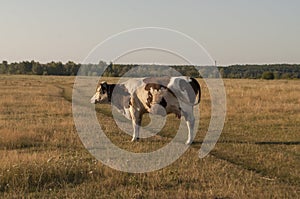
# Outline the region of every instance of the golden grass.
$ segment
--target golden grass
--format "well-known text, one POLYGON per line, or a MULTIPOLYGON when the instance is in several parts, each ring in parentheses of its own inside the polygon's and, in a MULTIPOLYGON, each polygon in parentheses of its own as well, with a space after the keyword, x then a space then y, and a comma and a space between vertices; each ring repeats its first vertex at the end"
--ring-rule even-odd
MULTIPOLYGON (((195 142, 182 157, 168 167, 154 172, 142 174, 130 174, 114 170, 104 165, 93 158, 82 145, 79 139, 73 122, 71 104, 71 89, 75 77, 6 76, 0 76, 0 197, 14 198, 27 197, 38 198, 42 197, 51 198, 194 198, 292 198, 299 197, 300 188, 300 158, 300 133, 299 129, 300 117, 300 80, 278 80, 274 81, 252 80, 225 80, 227 96, 227 117, 223 132, 214 150, 205 159, 198 159, 198 153, 201 142, 206 133, 210 117, 210 101, 208 92, 204 82, 200 80, 203 90, 203 99, 200 107, 201 113, 200 127, 195 142)), ((117 145, 129 151, 140 152, 154 151, 168 143, 174 136, 178 120, 172 116, 168 117, 168 122, 163 131, 156 136, 133 143, 129 141, 130 137, 117 128, 112 119, 109 106, 96 106, 98 118, 109 138, 117 145)), ((106 79, 115 83, 118 79, 106 79)))

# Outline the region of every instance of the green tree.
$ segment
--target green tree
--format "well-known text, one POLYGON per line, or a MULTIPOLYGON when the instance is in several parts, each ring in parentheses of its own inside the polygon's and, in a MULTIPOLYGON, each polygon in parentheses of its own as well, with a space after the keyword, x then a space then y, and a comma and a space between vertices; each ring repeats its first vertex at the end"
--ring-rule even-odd
POLYGON ((38 75, 42 75, 44 71, 43 68, 39 62, 34 62, 32 65, 32 73, 38 75))
POLYGON ((6 74, 7 72, 7 63, 8 65, 7 61, 2 61, 2 63, 0 65, 0 74, 6 74))
POLYGON ((272 80, 276 77, 274 77, 274 73, 269 71, 267 71, 262 74, 262 79, 271 80, 272 80))

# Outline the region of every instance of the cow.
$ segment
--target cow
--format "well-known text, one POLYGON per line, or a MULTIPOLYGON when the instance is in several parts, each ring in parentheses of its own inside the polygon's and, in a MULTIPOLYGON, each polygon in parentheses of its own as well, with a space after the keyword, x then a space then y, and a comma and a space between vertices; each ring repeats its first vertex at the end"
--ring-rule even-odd
POLYGON ((94 104, 99 103, 110 103, 128 119, 132 120, 133 132, 132 141, 135 141, 139 139, 139 130, 141 125, 143 114, 148 113, 164 116, 173 113, 179 119, 183 116, 186 121, 188 129, 188 138, 185 144, 191 144, 193 139, 195 119, 193 111, 193 107, 199 104, 201 99, 201 88, 197 80, 193 78, 184 76, 178 77, 155 77, 133 78, 119 84, 109 84, 106 82, 102 82, 96 87, 96 92, 89 102, 94 104))

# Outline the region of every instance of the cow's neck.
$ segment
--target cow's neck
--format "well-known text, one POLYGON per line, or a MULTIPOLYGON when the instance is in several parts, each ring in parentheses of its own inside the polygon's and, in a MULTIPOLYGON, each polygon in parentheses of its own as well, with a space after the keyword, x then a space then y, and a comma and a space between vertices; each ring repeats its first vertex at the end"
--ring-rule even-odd
POLYGON ((110 102, 112 101, 114 106, 118 108, 119 109, 129 108, 130 104, 130 94, 127 89, 126 89, 124 85, 117 84, 113 84, 111 85, 110 86, 110 94, 108 91, 108 98, 110 102), (113 91, 114 93, 112 97, 112 95, 113 91))

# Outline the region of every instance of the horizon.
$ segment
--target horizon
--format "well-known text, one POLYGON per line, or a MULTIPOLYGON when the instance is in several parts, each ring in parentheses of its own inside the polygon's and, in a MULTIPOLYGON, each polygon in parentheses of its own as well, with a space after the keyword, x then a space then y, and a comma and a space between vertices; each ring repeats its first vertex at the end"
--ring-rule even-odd
MULTIPOLYGON (((86 2, 69 0, 63 1, 43 1, 31 0, 25 1, 12 0, 1 2, 0 24, 3 28, 0 33, 0 60, 5 60, 10 63, 28 60, 34 60, 41 63, 58 62, 67 62, 71 60, 76 63, 82 63, 94 47, 108 38, 126 30, 144 27, 160 27, 172 29, 183 33, 200 43, 209 54, 220 66, 239 65, 291 64, 300 64, 299 48, 300 44, 300 32, 300 14, 297 10, 300 6, 300 2, 296 0, 286 1, 272 1, 268 0, 262 1, 255 0, 247 2, 237 0, 221 1, 192 1, 184 2, 180 1, 162 2, 155 0, 150 2, 130 1, 126 2, 114 1, 90 1, 86 2)), ((136 63, 144 61, 158 63, 181 63, 173 56, 149 56, 149 52, 125 57, 123 62, 136 63)), ((187 46, 185 52, 197 57, 197 53, 193 52, 187 46)), ((132 39, 127 42, 132 43, 136 41, 132 39)))
MULTIPOLYGON (((144 65, 148 65, 167 66, 211 66, 209 65, 202 65, 184 64, 180 64, 172 63, 174 64, 158 63, 126 63, 110 62, 112 63, 118 65, 140 65, 140 66, 144 65)), ((276 65, 300 65, 300 63, 287 63, 283 62, 281 63, 237 63, 226 65, 215 65, 218 67, 226 67, 238 65, 239 66, 244 66, 251 65, 255 66, 276 65)), ((57 63, 67 64, 69 62, 73 62, 73 63, 82 65, 82 63, 77 62, 70 60, 64 62, 62 61, 57 61, 41 62, 34 60, 30 60, 16 61, 10 62, 6 60, 0 60, 0 64, 1 64, 5 61, 7 61, 8 64, 20 63, 25 62, 34 62, 42 64, 48 64, 52 62, 57 63)), ((84 64, 86 65, 91 64, 96 65, 99 63, 87 63, 89 64, 84 64)), ((109 62, 108 62, 104 61, 108 66, 111 63, 109 62)))

